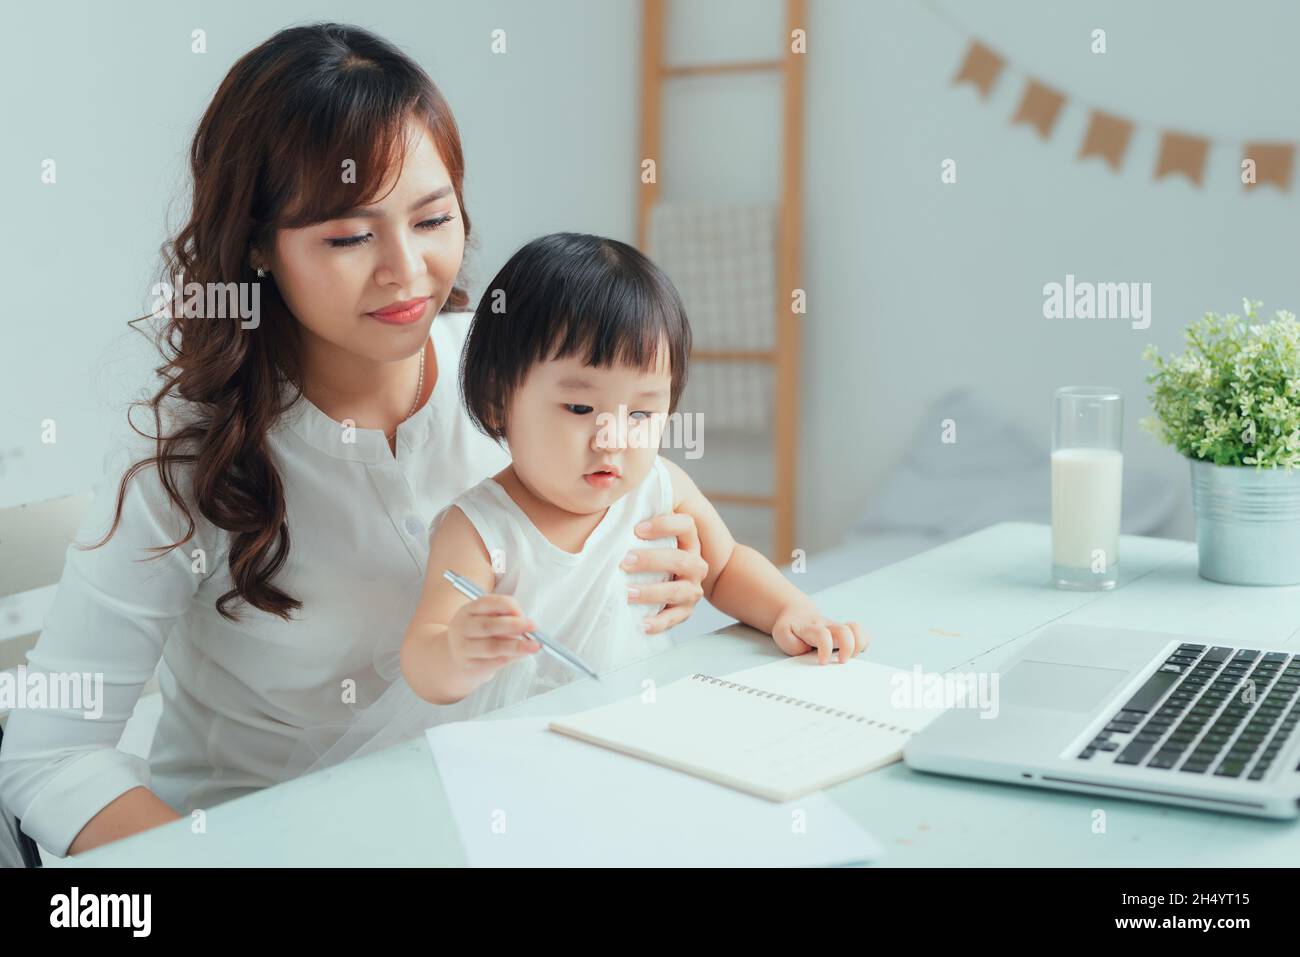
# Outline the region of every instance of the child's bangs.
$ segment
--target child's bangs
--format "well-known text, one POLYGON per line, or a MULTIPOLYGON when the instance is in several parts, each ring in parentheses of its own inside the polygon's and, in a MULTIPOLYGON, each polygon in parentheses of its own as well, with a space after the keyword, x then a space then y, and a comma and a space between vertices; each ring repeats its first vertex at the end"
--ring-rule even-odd
POLYGON ((667 361, 666 373, 679 373, 685 369, 687 356, 681 347, 683 339, 682 319, 663 298, 638 282, 601 283, 590 289, 575 289, 555 304, 554 334, 542 358, 578 357, 585 365, 602 368, 625 366, 648 372, 656 371, 660 361, 667 361))

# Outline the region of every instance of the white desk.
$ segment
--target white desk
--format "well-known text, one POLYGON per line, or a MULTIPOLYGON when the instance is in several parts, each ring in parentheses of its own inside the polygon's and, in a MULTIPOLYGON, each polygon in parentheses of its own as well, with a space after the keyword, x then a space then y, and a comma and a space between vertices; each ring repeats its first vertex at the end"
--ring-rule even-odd
MULTIPOLYGON (((1048 585, 1050 529, 1039 524, 1003 523, 821 592, 817 600, 827 615, 861 620, 874 634, 869 657, 905 669, 997 668, 1043 626, 1058 621, 1158 629, 1203 636, 1300 645, 1300 587, 1248 588, 1216 584, 1198 578, 1193 543, 1129 536, 1122 538, 1120 587, 1110 593, 1059 592, 1048 585)), ((1300 864, 1300 829, 1296 825, 1106 798, 924 775, 897 764, 837 786, 827 792, 885 845, 888 865, 1253 866, 1300 864), (1106 834, 1093 833, 1093 810, 1106 811, 1106 834)), ((388 865, 459 865, 464 859, 435 766, 422 736, 398 746, 208 810, 206 834, 192 834, 187 818, 65 861, 85 866, 388 865)), ((639 691, 645 676, 662 683, 696 671, 724 673, 782 656, 770 638, 736 625, 622 670, 599 684, 582 681, 497 712, 491 718, 572 712, 639 691)))

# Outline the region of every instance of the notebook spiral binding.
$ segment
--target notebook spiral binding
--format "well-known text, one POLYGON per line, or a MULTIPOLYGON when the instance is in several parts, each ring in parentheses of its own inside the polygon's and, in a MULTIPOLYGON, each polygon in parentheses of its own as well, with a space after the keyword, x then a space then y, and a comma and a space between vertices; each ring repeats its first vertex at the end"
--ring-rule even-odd
POLYGON ((907 735, 913 734, 911 730, 838 709, 832 708, 801 699, 766 691, 735 682, 729 681, 701 673, 692 674, 692 680, 699 680, 712 684, 753 694, 783 703, 789 703, 799 707, 804 707, 831 715, 848 719, 907 735))

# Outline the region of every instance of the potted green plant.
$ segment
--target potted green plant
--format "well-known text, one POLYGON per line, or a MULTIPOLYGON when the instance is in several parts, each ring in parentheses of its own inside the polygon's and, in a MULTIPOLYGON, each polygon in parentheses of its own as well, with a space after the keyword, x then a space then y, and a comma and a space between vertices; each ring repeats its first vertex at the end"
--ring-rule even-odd
POLYGON ((1209 313, 1186 329, 1187 352, 1166 360, 1149 344, 1141 355, 1156 367, 1145 380, 1155 388, 1150 400, 1156 416, 1142 419, 1141 426, 1178 450, 1190 463, 1200 576, 1219 582, 1248 585, 1300 584, 1300 472, 1293 467, 1300 464, 1300 327, 1294 314, 1280 310, 1267 322, 1255 321, 1261 303, 1243 299, 1244 316, 1209 313))

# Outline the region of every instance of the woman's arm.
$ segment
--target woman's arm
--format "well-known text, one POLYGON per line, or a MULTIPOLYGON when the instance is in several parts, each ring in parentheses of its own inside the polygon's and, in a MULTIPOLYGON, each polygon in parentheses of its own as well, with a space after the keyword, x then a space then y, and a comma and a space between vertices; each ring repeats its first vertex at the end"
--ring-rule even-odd
POLYGON ((68 849, 68 854, 75 855, 99 846, 181 818, 174 810, 145 787, 135 787, 112 801, 83 827, 68 849))
MULTIPOLYGON (((25 707, 11 711, 0 755, 0 801, 22 821, 22 829, 53 855, 64 856, 76 840, 78 851, 155 825, 176 814, 148 790, 151 776, 146 760, 117 749, 122 731, 160 658, 167 635, 192 602, 202 580, 221 560, 214 530, 196 514, 196 536, 190 542, 156 559, 148 549, 175 541, 185 531, 158 480, 155 468, 142 469, 128 485, 117 533, 98 549, 69 548, 64 571, 39 641, 28 655, 27 673, 65 681, 84 680, 99 699, 93 708, 25 707), (195 549, 205 550, 202 564, 192 554, 195 549)), ((121 472, 110 469, 100 483, 75 540, 84 543, 98 542, 111 524, 121 472)), ((149 449, 137 447, 131 461, 141 458, 149 449)))

